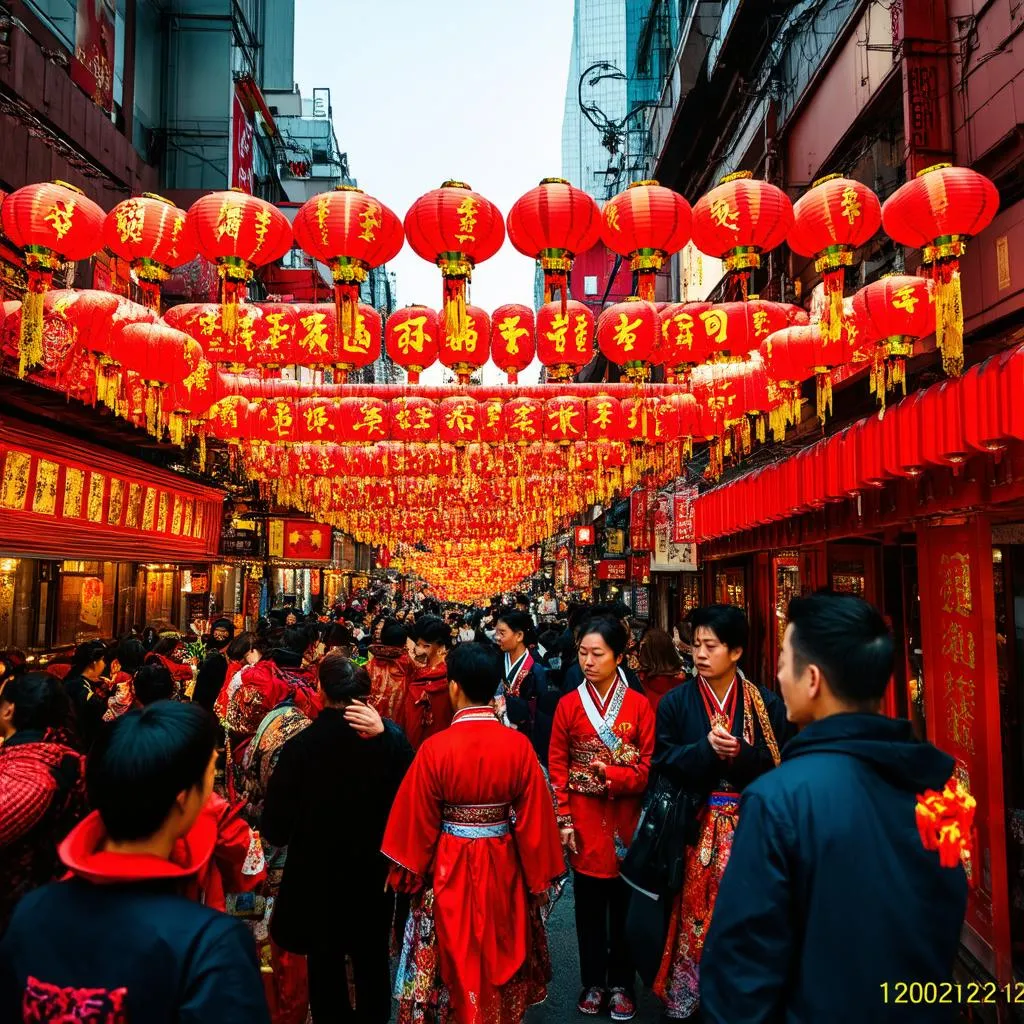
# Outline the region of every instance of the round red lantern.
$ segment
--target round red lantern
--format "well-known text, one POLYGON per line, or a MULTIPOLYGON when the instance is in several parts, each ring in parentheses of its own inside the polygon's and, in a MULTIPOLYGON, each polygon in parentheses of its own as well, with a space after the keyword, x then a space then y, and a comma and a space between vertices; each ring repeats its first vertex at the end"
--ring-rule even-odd
POLYGON ((533 310, 527 306, 519 304, 508 304, 495 309, 491 316, 491 358, 499 370, 506 373, 510 384, 516 384, 519 372, 526 369, 532 361, 535 353, 535 319, 533 310))
POLYGON ((388 316, 386 328, 386 349, 391 359, 406 370, 410 384, 418 383, 421 372, 437 360, 439 351, 440 331, 438 314, 433 310, 421 305, 410 305, 388 316))
POLYGON ((649 369, 646 362, 652 352, 656 337, 660 332, 661 326, 657 311, 652 303, 632 297, 603 310, 598 320, 597 335, 599 348, 609 361, 619 366, 628 379, 639 382, 648 379, 649 369))
POLYGON ((698 201, 693 210, 693 242, 703 253, 723 259, 726 271, 747 271, 760 266, 761 254, 775 248, 785 240, 794 220, 791 202, 782 190, 767 182, 753 179, 751 172, 742 171, 727 176, 713 189, 698 201))
POLYGON ((963 370, 963 319, 959 267, 959 260, 965 251, 967 241, 990 225, 999 207, 999 193, 992 181, 972 169, 943 163, 926 169, 898 189, 882 206, 882 220, 885 231, 896 242, 922 250, 923 262, 930 267, 935 288, 934 327, 937 347, 942 351, 944 369, 950 376, 958 376, 963 370))
POLYGON ((576 255, 589 249, 598 241, 601 231, 601 213, 594 199, 562 178, 544 178, 539 185, 516 200, 507 217, 508 239, 518 251, 538 261, 544 275, 544 303, 551 303, 557 290, 561 312, 565 315, 568 298, 568 276, 576 255))
POLYGON ((462 182, 446 181, 438 188, 417 199, 406 214, 404 225, 409 244, 420 257, 439 266, 444 280, 444 325, 450 336, 458 337, 467 331, 466 284, 470 279, 475 266, 494 255, 504 240, 504 225, 501 213, 494 204, 462 182))
POLYGON ((594 314, 584 303, 568 299, 563 310, 561 303, 547 303, 538 310, 536 317, 536 334, 537 354, 540 361, 547 369, 547 380, 554 382, 568 381, 593 359, 594 314))
POLYGON ((705 302, 667 303, 659 312, 661 327, 661 354, 669 382, 677 380, 686 380, 693 367, 709 360, 712 355, 707 333, 698 327, 702 322, 697 319, 711 307, 711 303, 705 302))
POLYGON ((478 403, 472 398, 467 396, 453 396, 442 400, 439 407, 440 437, 442 441, 460 447, 480 441, 480 411, 478 403))
POLYGON ((818 324, 785 328, 770 335, 761 345, 760 354, 769 376, 782 393, 786 403, 786 421, 799 424, 801 403, 800 393, 802 382, 813 375, 813 368, 807 361, 808 352, 814 349, 820 340, 818 324))
POLYGON ((788 236, 788 244, 793 251, 801 255, 815 257, 815 270, 823 275, 823 285, 827 301, 822 320, 824 336, 837 342, 842 328, 845 268, 852 265, 855 251, 873 238, 881 224, 881 206, 875 193, 864 184, 835 174, 818 180, 793 206, 794 222, 788 236))
POLYGON ((655 276, 667 258, 682 249, 690 238, 692 215, 689 204, 682 196, 652 180, 634 182, 623 192, 608 200, 602 211, 602 238, 608 248, 620 255, 630 258, 630 269, 638 275, 637 291, 640 298, 653 302, 655 298, 655 276))
POLYGON ((453 332, 447 319, 440 320, 440 360, 443 365, 455 371, 460 383, 468 383, 471 373, 485 364, 488 358, 489 350, 490 319, 484 310, 475 306, 468 306, 464 308, 462 320, 465 329, 453 332))
POLYGON ((622 441, 625 437, 624 424, 620 401, 608 395, 599 394, 597 397, 586 399, 587 436, 588 440, 606 443, 622 441))
POLYGON ((283 366, 297 365, 299 358, 299 354, 296 348, 296 333, 298 326, 298 306, 290 303, 263 303, 258 305, 262 313, 262 330, 258 332, 259 340, 251 359, 252 364, 271 371, 279 370, 283 366))
POLYGON ((195 371, 203 354, 201 346, 186 334, 163 323, 127 323, 115 335, 114 356, 123 368, 139 375, 149 388, 163 388, 169 384, 182 382, 195 371))
POLYGON ((342 413, 338 403, 333 399, 321 397, 309 397, 295 402, 295 418, 296 422, 295 439, 301 443, 316 443, 336 442, 343 434, 341 423, 342 413))
POLYGON ((129 262, 137 278, 147 305, 158 312, 160 308, 160 283, 168 279, 172 270, 194 259, 197 251, 196 242, 188 225, 186 212, 176 207, 172 202, 152 193, 144 193, 117 204, 106 217, 103 229, 104 244, 117 256, 129 262))
POLYGON ((291 226, 283 213, 274 206, 237 188, 225 191, 214 192, 202 197, 192 204, 187 215, 187 226, 193 231, 199 253, 216 265, 222 282, 222 316, 224 332, 229 339, 235 338, 237 305, 245 299, 246 287, 256 268, 276 261, 291 248, 293 241, 291 226))
POLYGON ((542 437, 544 426, 544 406, 540 400, 527 397, 520 397, 508 402, 504 407, 504 430, 506 439, 510 442, 522 446, 533 443, 542 437))
POLYGON ((389 405, 387 401, 372 397, 345 397, 338 402, 340 414, 341 440, 355 444, 366 444, 388 439, 391 426, 389 405))
POLYGON ((8 239, 23 251, 27 273, 27 287, 22 303, 19 345, 19 377, 41 361, 43 353, 43 296, 51 287, 53 273, 62 262, 76 262, 90 257, 102 247, 103 210, 75 187, 60 181, 25 186, 7 195, 0 207, 0 222, 8 239))
POLYGON ((202 345, 206 358, 212 363, 234 373, 240 373, 257 362, 257 351, 262 348, 263 309, 252 304, 241 304, 235 308, 235 334, 230 338, 223 329, 223 308, 215 303, 186 303, 168 308, 163 315, 164 322, 175 329, 183 331, 202 345))
POLYGON ((421 441, 425 442, 436 441, 439 435, 439 422, 436 403, 422 396, 410 395, 392 399, 390 405, 391 435, 393 439, 403 441, 421 441))
POLYGON ((586 418, 585 399, 574 396, 561 396, 544 401, 544 437, 562 446, 567 446, 586 437, 586 418))
POLYGON ((372 268, 385 264, 398 254, 405 239, 398 216, 379 201, 355 186, 341 184, 332 191, 313 196, 297 211, 293 225, 295 240, 306 253, 328 265, 332 272, 339 334, 345 343, 359 334, 356 320, 360 286, 372 268))
POLYGON ((478 416, 480 441, 486 444, 495 444, 504 440, 504 402, 500 397, 496 396, 478 402, 478 416))
POLYGON ((871 379, 871 390, 883 405, 886 391, 900 384, 905 394, 905 361, 912 353, 915 340, 928 336, 935 329, 933 284, 926 279, 907 276, 889 276, 870 283, 855 294, 852 305, 861 338, 875 342, 875 364, 871 379))

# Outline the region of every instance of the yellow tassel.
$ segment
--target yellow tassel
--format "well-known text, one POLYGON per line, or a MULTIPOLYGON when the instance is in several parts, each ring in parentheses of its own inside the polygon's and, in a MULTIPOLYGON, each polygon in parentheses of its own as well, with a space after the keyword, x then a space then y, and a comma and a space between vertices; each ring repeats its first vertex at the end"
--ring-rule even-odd
POLYGON ((205 433, 201 433, 199 439, 199 455, 200 471, 205 472, 206 468, 207 455, 206 438, 205 433))
POLYGON ((824 426, 828 415, 832 415, 832 401, 833 395, 831 375, 827 372, 818 374, 817 381, 817 415, 820 423, 824 426))
POLYGON ((19 344, 19 377, 24 377, 27 370, 41 363, 43 359, 44 293, 29 290, 24 293, 21 309, 21 324, 19 344))
POLYGON ((963 342, 963 316, 960 274, 958 269, 952 269, 949 273, 949 280, 939 279, 936 284, 936 343, 942 354, 944 372, 951 377, 958 377, 962 374, 964 365, 963 342))
POLYGON ((763 414, 758 414, 755 421, 756 427, 756 438, 758 443, 762 445, 766 443, 766 428, 765 419, 763 414))
POLYGON ((829 319, 827 335, 827 339, 832 342, 839 342, 842 333, 844 316, 843 293, 841 287, 831 292, 829 298, 829 319))

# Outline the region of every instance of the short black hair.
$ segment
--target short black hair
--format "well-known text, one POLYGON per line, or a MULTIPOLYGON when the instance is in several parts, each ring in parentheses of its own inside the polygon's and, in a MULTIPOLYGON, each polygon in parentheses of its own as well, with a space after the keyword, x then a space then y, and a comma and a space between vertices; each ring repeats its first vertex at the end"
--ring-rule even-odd
POLYGON ((494 699, 502 677, 502 668, 500 656, 493 646, 475 642, 460 644, 447 658, 447 672, 449 680, 456 682, 473 703, 479 705, 486 704, 494 699))
POLYGON ((415 622, 412 633, 413 639, 429 643, 439 643, 450 649, 453 645, 451 627, 438 616, 424 615, 415 622))
POLYGON ((130 711, 102 727, 86 761, 86 781, 89 803, 97 810, 110 837, 121 841, 147 838, 157 832, 170 813, 178 795, 202 784, 218 739, 218 723, 210 713, 198 705, 161 701, 142 709, 130 711))
POLYGON ((592 617, 604 616, 613 618, 620 621, 630 618, 632 614, 631 609, 621 600, 611 602, 594 606, 591 612, 592 617))
POLYGON ((8 678, 0 688, 0 702, 9 702, 14 705, 13 724, 16 730, 36 730, 43 731, 67 726, 70 720, 70 704, 63 683, 56 677, 47 672, 37 671, 16 674, 8 678))
POLYGON ((160 661, 144 665, 138 669, 133 678, 133 687, 136 699, 140 705, 147 706, 161 700, 169 700, 173 698, 175 691, 175 683, 170 671, 160 661))
POLYGON ((408 635, 406 630, 402 623, 395 618, 386 618, 383 623, 379 639, 379 643, 383 646, 404 647, 407 641, 408 635))
POLYGON ((371 683, 368 673, 338 650, 332 650, 321 659, 318 668, 318 675, 320 686, 327 700, 334 704, 355 700, 365 699, 371 693, 371 683))
POLYGON ((296 654, 304 654, 310 645, 311 641, 311 631, 306 627, 302 625, 285 629, 281 647, 296 654))
POLYGON ((788 612, 795 671, 800 675, 810 663, 817 665, 835 696, 845 704, 861 706, 877 703, 884 695, 892 674, 894 659, 894 642, 892 634, 880 612, 866 601, 854 595, 835 593, 830 594, 818 593, 806 597, 792 598, 788 612))
POLYGON ((528 646, 537 642, 536 630, 532 619, 529 613, 513 608, 506 608, 499 611, 496 622, 503 622, 513 632, 520 632, 524 634, 524 643, 528 646))
POLYGON ((134 674, 144 663, 147 652, 143 644, 136 637, 124 637, 110 654, 110 660, 117 660, 123 672, 134 674))
POLYGON ((229 643, 226 653, 230 661, 242 661, 249 652, 255 650, 262 655, 266 653, 266 643, 257 633, 249 631, 243 631, 229 643))
POLYGON ((96 639, 81 643, 75 648, 70 667, 70 674, 77 674, 99 659, 107 660, 107 648, 103 641, 96 639))
POLYGON ((598 634, 617 657, 625 654, 628 646, 628 633, 619 620, 605 615, 601 615, 590 619, 582 625, 579 635, 580 641, 589 634, 598 634))
POLYGON ((749 625, 745 613, 736 606, 724 604, 711 604, 692 611, 691 620, 694 638, 698 629, 703 627, 712 631, 721 643, 731 650, 747 649, 749 634, 749 625))

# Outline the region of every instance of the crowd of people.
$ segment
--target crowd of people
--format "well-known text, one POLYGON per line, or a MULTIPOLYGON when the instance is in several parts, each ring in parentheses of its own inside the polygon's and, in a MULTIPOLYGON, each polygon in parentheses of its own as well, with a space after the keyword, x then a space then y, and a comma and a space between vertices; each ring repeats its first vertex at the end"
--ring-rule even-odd
POLYGON ((515 595, 476 609, 444 607, 422 590, 402 605, 386 593, 365 594, 315 618, 286 606, 238 636, 230 619, 215 619, 194 665, 182 637, 144 629, 115 643, 83 642, 68 663, 37 669, 13 652, 0 655, 0 997, 0 1019, 15 1021, 367 1022, 411 1024, 515 1024, 545 996, 552 977, 545 922, 571 879, 579 955, 579 1013, 625 1022, 635 1017, 638 976, 660 999, 664 1019, 757 1024, 949 1019, 948 1006, 902 1008, 882 1002, 885 981, 948 982, 965 913, 973 802, 955 780, 954 761, 878 710, 892 671, 893 640, 879 612, 850 595, 818 594, 792 601, 775 691, 747 678, 739 668, 748 639, 744 612, 723 604, 697 609, 671 635, 654 627, 635 637, 625 604, 589 606, 515 595))

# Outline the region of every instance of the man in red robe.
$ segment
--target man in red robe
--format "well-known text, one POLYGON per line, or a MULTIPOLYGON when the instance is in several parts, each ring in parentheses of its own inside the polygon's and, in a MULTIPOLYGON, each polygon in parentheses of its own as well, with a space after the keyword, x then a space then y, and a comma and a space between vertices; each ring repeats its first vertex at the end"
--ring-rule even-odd
POLYGON ((396 981, 400 1024, 417 1019, 443 1019, 448 1011, 458 1024, 518 1024, 528 1006, 544 998, 550 973, 544 928, 538 911, 552 882, 565 872, 550 791, 528 738, 501 725, 490 705, 502 676, 498 656, 482 644, 460 644, 448 659, 449 694, 455 712, 451 727, 424 742, 403 782, 393 806, 381 850, 395 865, 388 880, 396 890, 416 892, 396 981))
POLYGON ((440 617, 427 615, 416 621, 412 628, 413 652, 409 668, 411 672, 403 701, 394 720, 401 726, 414 750, 418 750, 426 738, 447 728, 452 720, 452 707, 449 692, 446 657, 453 645, 451 629, 440 617))

